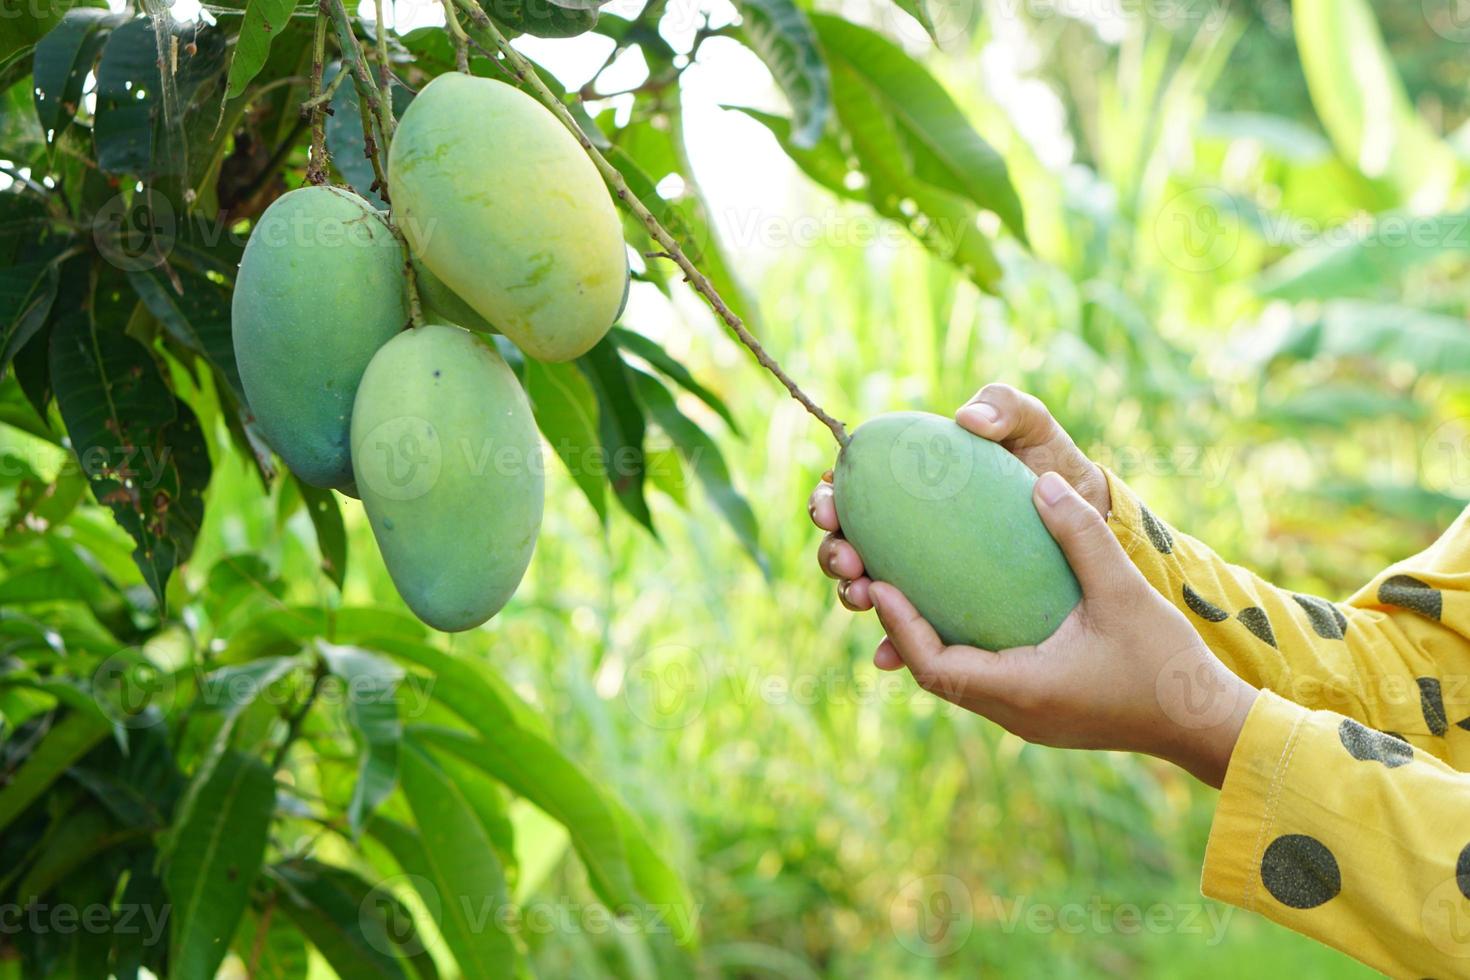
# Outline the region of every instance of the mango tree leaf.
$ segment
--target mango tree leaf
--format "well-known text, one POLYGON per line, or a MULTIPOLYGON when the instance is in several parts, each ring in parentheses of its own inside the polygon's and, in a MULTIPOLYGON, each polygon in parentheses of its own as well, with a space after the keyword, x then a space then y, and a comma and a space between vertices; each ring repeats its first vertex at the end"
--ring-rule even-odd
POLYGON ((93 711, 69 711, 58 719, 0 791, 0 832, 4 829, 74 763, 106 736, 110 728, 102 714, 93 707, 93 711))
POLYGON ((33 66, 34 101, 38 118, 49 143, 54 144, 72 120, 82 97, 85 79, 92 70, 102 45, 111 29, 127 19, 121 16, 109 14, 105 9, 79 8, 67 12, 60 22, 36 45, 33 66))
POLYGON ((246 401, 235 358, 231 330, 231 306, 230 291, 191 269, 174 269, 172 277, 164 275, 161 269, 128 270, 129 282, 150 312, 161 322, 173 340, 189 351, 203 357, 239 402, 246 401))
POLYGON ((175 827, 173 849, 163 878, 172 906, 170 949, 170 969, 182 976, 210 977, 221 963, 243 915, 250 890, 261 867, 274 804, 275 790, 271 771, 256 758, 228 751, 213 769, 187 821, 175 827))
POLYGON ((592 350, 578 358, 575 362, 591 386, 597 400, 599 433, 608 477, 617 498, 630 515, 656 535, 644 493, 645 466, 643 457, 645 425, 642 409, 633 392, 629 370, 611 339, 604 337, 592 350))
POLYGON ((597 24, 601 4, 587 0, 570 0, 564 4, 552 0, 478 0, 481 7, 489 16, 512 31, 537 37, 557 39, 574 37, 592 30, 597 24))
POLYGON ((1291 5, 1295 36, 1313 104, 1340 156, 1366 176, 1390 184, 1409 209, 1423 211, 1441 207, 1459 172, 1453 150, 1419 117, 1396 70, 1368 0, 1298 0, 1291 5))
POLYGON ((834 71, 839 64, 863 82, 880 112, 892 119, 917 176, 929 184, 966 199, 978 207, 994 212, 1020 241, 1027 241, 1020 200, 1010 180, 1004 159, 978 135, 944 88, 917 62, 882 35, 838 16, 819 14, 811 19, 834 71))
POLYGON ((341 589, 344 583, 347 564, 347 538, 339 503, 331 490, 314 487, 293 478, 316 533, 323 573, 341 589))
POLYGON ((295 0, 248 0, 238 36, 229 72, 227 97, 232 99, 243 93, 266 62, 274 36, 287 25, 295 4, 295 0))
POLYGON ((160 603, 171 571, 189 555, 203 516, 203 495, 211 467, 200 426, 192 411, 166 387, 148 350, 120 330, 131 305, 121 291, 96 290, 92 316, 84 303, 92 291, 88 262, 76 260, 62 268, 62 294, 72 306, 59 312, 50 339, 50 379, 75 452, 99 502, 107 506, 136 543, 135 562, 160 603))
POLYGON ((285 913, 278 913, 274 906, 267 906, 267 911, 249 914, 237 935, 235 946, 236 953, 245 965, 251 980, 295 980, 309 974, 310 954, 306 938, 285 913))
POLYGON ((935 23, 929 8, 929 0, 894 0, 895 5, 915 19, 924 30, 931 40, 938 44, 939 39, 935 23))
POLYGON ((319 643, 318 650, 332 674, 345 685, 346 716, 359 751, 358 778, 347 811, 349 825, 354 835, 360 832, 368 817, 391 793, 397 783, 399 760, 398 744, 403 734, 399 717, 397 688, 404 675, 402 669, 384 658, 360 649, 319 643))
POLYGON ((826 127, 830 113, 830 81, 826 64, 811 25, 794 0, 737 0, 736 5, 742 17, 741 31, 748 45, 765 63, 792 106, 794 125, 792 141, 798 148, 810 148, 819 141, 826 127))
POLYGON ((850 175, 861 176, 861 172, 852 168, 835 132, 828 132, 813 146, 804 148, 797 146, 791 137, 792 122, 787 118, 744 106, 723 106, 727 109, 740 112, 760 123, 773 135, 786 153, 809 178, 840 198, 861 201, 867 198, 847 183, 850 175))
POLYGON ((0 16, 0 90, 8 88, 32 69, 31 58, 36 46, 63 18, 72 9, 78 7, 106 7, 105 0, 49 0, 32 6, 7 8, 4 16, 0 16))
POLYGON ((96 73, 97 85, 93 130, 98 168, 105 173, 116 174, 130 173, 146 177, 154 175, 154 115, 162 97, 155 32, 148 18, 137 18, 122 25, 108 35, 96 73))
POLYGON ((56 297, 60 279, 58 266, 52 260, 0 268, 0 378, 4 377, 6 370, 16 355, 44 326, 56 297))
POLYGON ((607 521, 606 483, 602 465, 602 447, 598 434, 598 407, 597 398, 587 380, 574 366, 560 363, 545 363, 526 358, 523 365, 523 382, 540 430, 562 460, 603 524, 607 521))
POLYGON ((488 832, 461 790, 411 737, 406 739, 400 759, 402 786, 419 831, 420 854, 410 856, 388 845, 407 872, 427 880, 438 893, 438 926, 464 975, 483 977, 510 976, 517 957, 510 935, 500 926, 508 897, 504 875, 488 832), (408 866, 405 861, 422 862, 416 866, 408 866))
MULTIPOLYGON (((399 937, 405 937, 418 947, 411 916, 386 889, 371 887, 349 871, 305 859, 271 866, 269 872, 282 886, 278 909, 284 912, 341 977, 407 980, 408 975, 398 958, 399 937)), ((421 954, 422 946, 411 951, 421 954)))
POLYGON ((1411 269, 1445 256, 1470 256, 1470 211, 1422 217, 1399 213, 1379 215, 1371 229, 1344 242, 1333 241, 1299 249, 1263 271, 1256 288, 1263 296, 1292 300, 1385 296, 1399 293, 1402 274, 1411 269))
POLYGON ((759 544, 758 526, 754 513, 745 499, 734 487, 730 474, 717 445, 702 429, 679 410, 674 398, 660 382, 645 372, 631 371, 640 399, 653 419, 684 453, 706 491, 762 572, 769 577, 769 566, 759 544))
POLYGON ((833 71, 835 105, 843 126, 862 165, 868 184, 867 193, 871 205, 882 215, 901 224, 935 254, 960 268, 977 286, 994 291, 1002 273, 987 238, 979 231, 975 206, 970 200, 928 183, 905 166, 906 152, 898 123, 885 112, 874 89, 846 65, 838 65, 833 71))
POLYGON ((1407 363, 1420 372, 1443 374, 1470 374, 1470 334, 1463 319, 1396 305, 1343 300, 1324 305, 1318 318, 1305 323, 1286 337, 1267 357, 1306 360, 1321 356, 1366 357, 1376 360, 1407 363))
POLYGON ((642 359, 698 398, 721 417, 734 433, 740 434, 739 427, 725 402, 694 378, 690 372, 654 341, 640 334, 622 327, 614 327, 610 333, 620 348, 642 359))

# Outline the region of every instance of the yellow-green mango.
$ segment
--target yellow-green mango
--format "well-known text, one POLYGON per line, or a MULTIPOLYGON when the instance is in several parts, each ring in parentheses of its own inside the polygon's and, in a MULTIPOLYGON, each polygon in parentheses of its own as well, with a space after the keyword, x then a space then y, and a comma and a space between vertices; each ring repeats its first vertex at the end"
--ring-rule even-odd
POLYGON ((264 437, 297 476, 312 486, 346 488, 352 484, 349 432, 353 401, 361 376, 375 352, 409 322, 402 250, 382 216, 366 201, 349 191, 328 186, 308 186, 289 192, 272 203, 256 223, 244 251, 233 294, 232 331, 236 359, 249 406, 264 437))
POLYGON ((960 427, 954 420, 926 413, 904 412, 877 416, 859 427, 839 454, 834 474, 835 501, 843 533, 860 555, 871 578, 897 586, 947 643, 973 645, 992 650, 1035 644, 1050 636, 1082 598, 1075 576, 1035 509, 1031 491, 1037 477, 1009 451, 960 427))
POLYGON ((498 612, 514 593, 531 559, 543 512, 544 474, 539 437, 529 403, 513 371, 486 341, 459 327, 432 323, 400 333, 378 351, 362 377, 352 418, 352 456, 360 495, 381 553, 396 588, 413 612, 429 626, 449 632, 474 628, 498 612))
POLYGON ((568 361, 586 352, 604 336, 617 317, 625 290, 627 262, 620 220, 602 178, 573 135, 550 112, 525 93, 503 82, 448 72, 428 84, 412 102, 399 123, 388 155, 395 219, 418 257, 448 288, 531 357, 547 361, 568 361))

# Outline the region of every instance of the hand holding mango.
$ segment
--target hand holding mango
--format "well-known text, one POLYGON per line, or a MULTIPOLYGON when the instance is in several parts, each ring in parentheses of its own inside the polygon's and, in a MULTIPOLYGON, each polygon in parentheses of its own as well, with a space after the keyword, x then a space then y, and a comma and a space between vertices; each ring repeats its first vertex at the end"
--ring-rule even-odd
MULTIPOLYGON (((1043 618, 1073 598, 1042 548, 1024 541, 1020 548, 1047 566, 1033 575, 1058 590, 1051 596, 1003 595, 1003 588, 975 591, 972 582, 996 580, 995 562, 1013 563, 1016 540, 979 540, 965 527, 931 529, 941 559, 925 561, 931 543, 920 536, 897 564, 900 573, 915 577, 930 617, 958 628, 1039 632, 1034 641, 994 650, 945 638, 902 591, 868 568, 847 538, 839 514, 853 509, 844 498, 843 477, 863 472, 839 461, 834 484, 822 481, 808 506, 814 523, 828 532, 817 552, 823 572, 840 580, 839 595, 851 610, 875 608, 887 634, 874 655, 881 670, 909 669, 921 687, 957 705, 988 718, 1027 741, 1049 746, 1137 751, 1172 761, 1210 785, 1219 786, 1238 734, 1257 692, 1221 665, 1181 613, 1148 585, 1105 523, 1110 504, 1106 479, 1034 397, 992 384, 958 411, 956 423, 1010 455, 1017 465, 1042 472, 1031 481, 1000 465, 955 490, 982 500, 989 493, 1014 496, 1018 486, 1028 489, 1030 503, 1074 575, 1081 598, 1060 623, 1047 628, 1043 618), (1209 687, 1231 707, 1227 715, 1203 721, 1183 700, 1187 686, 1160 682, 1180 672, 1209 687), (968 567, 958 567, 947 544, 958 540, 975 551, 968 567), (958 580, 936 584, 932 571, 941 566, 958 580), (957 609, 948 605, 956 596, 985 608, 957 609)), ((1030 532, 1007 503, 1004 516, 1017 538, 1030 532)), ((932 465, 918 486, 944 482, 932 465)), ((877 538, 880 547, 892 548, 893 540, 877 538)))

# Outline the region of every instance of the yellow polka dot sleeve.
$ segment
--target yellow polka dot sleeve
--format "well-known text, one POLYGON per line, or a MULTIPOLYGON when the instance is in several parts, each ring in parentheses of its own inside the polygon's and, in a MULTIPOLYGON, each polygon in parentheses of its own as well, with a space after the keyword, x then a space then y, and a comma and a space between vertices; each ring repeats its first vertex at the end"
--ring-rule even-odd
POLYGON ((1470 777, 1397 739, 1333 712, 1311 711, 1264 690, 1248 715, 1228 768, 1206 852, 1202 889, 1207 896, 1253 911, 1336 948, 1394 977, 1470 976, 1470 777))
POLYGON ((1148 581, 1186 614, 1214 653, 1239 677, 1307 708, 1339 712, 1371 728, 1389 733, 1459 769, 1470 769, 1470 511, 1462 515, 1431 548, 1382 572, 1344 603, 1282 590, 1241 567, 1229 564, 1196 539, 1172 529, 1152 513, 1120 478, 1107 472, 1112 498, 1111 528, 1148 581))

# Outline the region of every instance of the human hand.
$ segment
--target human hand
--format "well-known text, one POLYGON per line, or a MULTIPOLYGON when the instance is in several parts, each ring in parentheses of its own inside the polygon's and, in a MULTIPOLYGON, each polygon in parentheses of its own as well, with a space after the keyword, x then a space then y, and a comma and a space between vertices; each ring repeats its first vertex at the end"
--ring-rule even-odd
MULTIPOLYGON (((1015 455, 1035 473, 1055 472, 1065 479, 1105 518, 1112 504, 1107 481, 1100 468, 1085 456, 1040 400, 1005 384, 988 384, 956 411, 955 421, 968 431, 997 443, 1015 455)), ((870 582, 857 551, 842 537, 829 472, 817 486, 809 499, 809 513, 816 526, 828 532, 818 548, 818 561, 824 573, 839 580, 838 596, 846 607, 856 612, 871 609, 870 582)))
POLYGON ((875 653, 875 664, 888 671, 907 667, 921 687, 955 704, 986 717, 1029 742, 1051 746, 1143 752, 1173 762, 1212 786, 1220 786, 1239 732, 1258 692, 1217 660, 1182 613, 1156 592, 1135 568, 1093 504, 1057 473, 1047 472, 1038 480, 1032 496, 1042 519, 1062 549, 1082 588, 1083 600, 1050 638, 1035 646, 993 652, 963 645, 947 646, 898 589, 885 583, 868 583, 863 593, 874 605, 887 634, 875 653))

